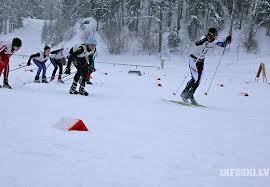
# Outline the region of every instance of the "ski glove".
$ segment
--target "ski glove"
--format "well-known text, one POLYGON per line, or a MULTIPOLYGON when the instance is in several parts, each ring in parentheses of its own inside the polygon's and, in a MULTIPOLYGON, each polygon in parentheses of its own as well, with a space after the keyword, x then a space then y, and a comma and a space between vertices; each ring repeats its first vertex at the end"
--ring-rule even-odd
POLYGON ((226 41, 227 44, 230 44, 232 41, 232 36, 227 36, 226 41))
POLYGON ((71 73, 71 71, 69 67, 66 67, 65 72, 65 74, 70 75, 71 73))
POLYGON ((29 62, 27 62, 27 66, 30 66, 32 64, 29 62))

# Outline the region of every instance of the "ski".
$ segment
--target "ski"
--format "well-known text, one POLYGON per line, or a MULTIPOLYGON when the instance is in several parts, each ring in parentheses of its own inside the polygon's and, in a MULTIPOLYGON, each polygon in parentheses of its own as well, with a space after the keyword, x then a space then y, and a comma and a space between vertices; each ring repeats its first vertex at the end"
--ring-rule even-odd
POLYGON ((163 100, 169 102, 179 104, 184 106, 197 107, 207 108, 207 106, 206 106, 199 104, 196 105, 191 103, 187 103, 182 101, 172 100, 165 100, 167 99, 163 100))

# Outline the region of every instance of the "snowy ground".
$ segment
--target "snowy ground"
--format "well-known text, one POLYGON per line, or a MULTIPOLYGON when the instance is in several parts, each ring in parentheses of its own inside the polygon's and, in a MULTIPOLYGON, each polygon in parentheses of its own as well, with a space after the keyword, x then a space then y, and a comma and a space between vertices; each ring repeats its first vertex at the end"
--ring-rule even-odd
MULTIPOLYGON (((205 187, 227 186, 242 187, 269 186, 270 177, 220 177, 220 169, 227 168, 270 168, 270 153, 269 149, 270 141, 270 123, 268 107, 270 103, 268 98, 270 85, 261 83, 255 84, 244 83, 254 80, 257 67, 260 61, 265 62, 268 69, 270 56, 259 59, 254 56, 242 57, 237 63, 235 55, 227 55, 224 59, 218 75, 208 96, 204 95, 219 59, 218 55, 207 59, 206 79, 199 88, 196 96, 199 102, 208 108, 198 108, 182 106, 177 104, 165 102, 164 99, 178 99, 179 95, 175 98, 172 94, 188 72, 184 57, 172 58, 166 65, 164 70, 159 70, 155 68, 137 68, 143 73, 143 77, 127 74, 128 70, 136 68, 97 64, 92 86, 86 88, 91 93, 89 97, 68 95, 68 90, 72 80, 63 85, 52 83, 46 85, 42 84, 29 84, 24 86, 23 83, 33 80, 35 74, 24 69, 10 73, 10 82, 13 86, 14 90, 0 89, 1 112, 0 123, 0 139, 2 143, 0 153, 0 186, 25 186, 29 187, 54 186, 139 187, 176 187, 180 186, 205 187), (54 124, 64 117, 81 118, 87 125, 91 132, 69 132, 55 128, 54 124), (246 97, 241 96, 240 92, 248 92, 250 96, 246 97), (157 78, 161 79, 162 88, 157 86, 157 78), (224 88, 217 85, 223 84, 224 88)), ((159 65, 158 57, 123 57, 101 56, 99 60, 109 60, 114 62, 159 65)), ((12 68, 18 67, 21 62, 28 60, 13 56, 12 68)), ((26 43, 38 41, 39 34, 34 34, 30 37, 25 38, 26 43)), ((36 50, 27 46, 21 54, 27 51, 36 50)), ((53 69, 50 65, 48 77, 53 69)), ((20 32, 28 32, 26 28, 20 32)))

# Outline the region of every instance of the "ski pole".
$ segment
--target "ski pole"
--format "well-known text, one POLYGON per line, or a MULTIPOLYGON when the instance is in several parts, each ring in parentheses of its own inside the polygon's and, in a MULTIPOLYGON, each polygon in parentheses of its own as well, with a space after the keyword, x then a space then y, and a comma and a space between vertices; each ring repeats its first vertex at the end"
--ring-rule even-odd
POLYGON ((223 57, 226 50, 226 48, 225 46, 221 56, 218 64, 215 71, 210 84, 206 92, 205 93, 206 97, 207 96, 212 85, 212 84, 217 72, 220 65, 223 57))
POLYGON ((185 75, 185 76, 178 88, 176 92, 173 93, 174 96, 176 96, 176 94, 177 94, 184 83, 187 77, 187 75, 185 75))
POLYGON ((51 61, 47 67, 46 66, 46 71, 48 68, 51 64, 51 61))
POLYGON ((27 69, 24 70, 27 71, 33 72, 33 71, 38 69, 38 66, 37 68, 27 69))
POLYGON ((74 78, 73 77, 69 77, 69 78, 62 81, 66 82, 70 80, 74 78))
POLYGON ((28 82, 24 82, 23 85, 27 85, 28 84, 36 82, 34 81, 30 81, 28 82))
POLYGON ((75 72, 73 72, 68 75, 63 76, 62 79, 62 80, 77 72, 76 70, 75 72))
MULTIPOLYGON (((31 81, 23 83, 23 85, 27 85, 28 84, 36 82, 34 81, 36 80, 32 81, 31 81)), ((53 78, 51 77, 46 77, 45 80, 50 79, 48 78, 53 78)))
POLYGON ((17 54, 12 54, 15 56, 28 57, 30 57, 30 55, 17 54))
POLYGON ((10 72, 18 70, 22 68, 27 67, 27 65, 23 65, 25 66, 21 66, 17 68, 15 68, 9 71, 10 72))

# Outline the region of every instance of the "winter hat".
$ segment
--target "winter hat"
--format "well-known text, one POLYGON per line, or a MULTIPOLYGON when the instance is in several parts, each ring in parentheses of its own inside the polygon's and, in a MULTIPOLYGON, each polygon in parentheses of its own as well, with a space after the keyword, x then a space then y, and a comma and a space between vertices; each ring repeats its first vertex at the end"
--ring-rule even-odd
POLYGON ((12 41, 12 46, 17 47, 21 47, 22 46, 22 42, 21 39, 17 38, 14 38, 12 41))
POLYGON ((215 36, 218 36, 218 33, 216 28, 209 28, 208 33, 209 33, 215 36))
POLYGON ((95 37, 94 36, 90 36, 87 41, 86 43, 90 45, 97 45, 97 41, 95 37))
POLYGON ((44 52, 45 51, 49 49, 52 49, 48 46, 45 46, 44 48, 44 52))

